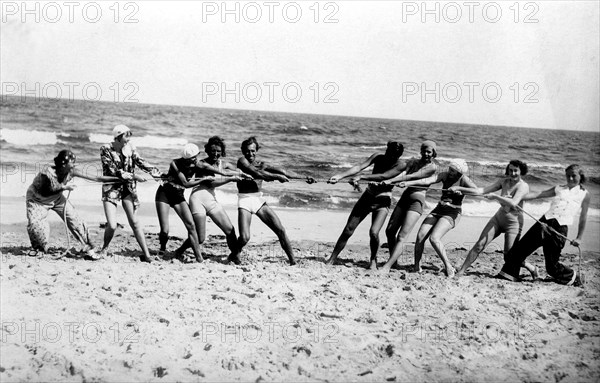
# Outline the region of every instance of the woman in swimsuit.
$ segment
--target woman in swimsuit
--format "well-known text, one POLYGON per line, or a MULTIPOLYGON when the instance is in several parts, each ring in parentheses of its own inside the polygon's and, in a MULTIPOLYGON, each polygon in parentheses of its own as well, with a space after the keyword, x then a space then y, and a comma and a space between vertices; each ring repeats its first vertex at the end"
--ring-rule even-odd
MULTIPOLYGON (((369 233, 371 254, 370 261, 370 269, 377 269, 377 253, 379 246, 379 233, 390 209, 393 185, 382 185, 371 183, 356 203, 340 236, 331 255, 325 263, 333 264, 360 223, 371 213, 372 221, 369 233)), ((335 175, 330 178, 328 183, 334 184, 347 177, 354 176, 349 183, 356 184, 359 180, 382 181, 397 176, 406 169, 406 162, 401 160, 404 149, 403 144, 389 140, 385 154, 377 153, 372 155, 361 163, 341 173, 335 175), (374 166, 371 175, 358 175, 356 174, 370 166, 374 166)))
POLYGON ((242 142, 241 149, 244 156, 238 159, 237 167, 255 179, 237 181, 238 193, 238 222, 240 233, 238 241, 238 255, 230 255, 229 260, 236 264, 240 264, 239 254, 250 239, 250 227, 252 215, 256 214, 277 236, 283 249, 288 257, 289 262, 292 266, 296 264, 292 248, 284 228, 275 212, 267 205, 266 201, 262 196, 262 181, 270 181, 289 182, 289 178, 304 179, 310 184, 316 181, 311 177, 304 177, 294 172, 275 167, 257 159, 257 153, 260 148, 259 144, 255 137, 250 137, 242 142))
MULTIPOLYGON (((478 240, 469 252, 463 264, 455 276, 459 277, 462 276, 488 245, 492 241, 501 234, 504 233, 504 257, 506 257, 509 251, 519 239, 521 235, 524 220, 522 211, 520 209, 511 207, 511 203, 523 208, 523 197, 529 193, 529 185, 521 179, 528 173, 528 166, 523 162, 519 160, 511 160, 507 166, 505 172, 505 176, 487 187, 478 189, 475 194, 483 195, 488 199, 497 201, 502 205, 486 225, 480 235, 478 240), (494 194, 489 194, 501 190, 500 195, 494 194), (509 205, 506 200, 511 200, 509 205)), ((534 281, 538 276, 538 269, 531 264, 526 262, 523 265, 531 274, 534 281)))
MULTIPOLYGON (((462 214, 462 203, 465 195, 462 193, 472 193, 476 191, 477 187, 471 179, 467 176, 468 168, 466 161, 462 159, 456 159, 450 162, 448 170, 437 174, 432 183, 442 182, 442 194, 439 203, 424 220, 418 232, 415 244, 415 257, 414 272, 421 272, 420 262, 424 250, 425 242, 428 238, 432 246, 444 264, 446 276, 453 277, 456 271, 448 259, 442 239, 447 233, 457 225, 462 214)), ((409 181, 404 184, 413 186, 422 184, 429 186, 429 181, 409 181)))
MULTIPOLYGON (((200 153, 198 147, 194 144, 186 144, 183 149, 181 158, 175 159, 171 162, 167 176, 167 180, 157 189, 155 200, 160 226, 160 230, 159 239, 161 248, 158 255, 165 252, 168 238, 168 216, 170 207, 174 209, 183 222, 188 232, 188 237, 187 242, 192 248, 197 262, 202 262, 203 260, 200 250, 198 236, 190 208, 185 198, 184 193, 185 189, 194 187, 205 181, 213 180, 213 177, 208 177, 192 179, 196 171, 197 155, 200 153)), ((184 251, 177 251, 175 257, 182 257, 183 262, 190 263, 189 259, 183 257, 184 251)))
MULTIPOLYGON (((236 167, 221 159, 226 156, 226 146, 224 141, 218 136, 212 136, 204 146, 205 151, 208 156, 199 162, 195 172, 195 177, 213 177, 217 174, 226 175, 215 179, 202 182, 193 189, 189 199, 189 204, 196 228, 200 245, 205 242, 206 234, 206 216, 210 217, 215 224, 221 229, 226 236, 227 243, 230 250, 230 258, 237 258, 239 253, 237 245, 237 238, 234 227, 231 222, 225 210, 220 203, 216 200, 215 189, 228 183, 240 181, 244 179, 252 179, 252 177, 236 169, 236 167)), ((187 239, 177 252, 182 253, 191 244, 187 239)))
MULTIPOLYGON (((386 229, 386 233, 390 254, 390 258, 382 268, 382 272, 389 272, 400 256, 403 252, 402 243, 410 234, 423 212, 423 206, 425 202, 426 190, 419 188, 414 188, 408 187, 403 193, 394 210, 391 216, 386 229)), ((437 144, 431 140, 427 140, 422 143, 420 151, 421 155, 421 159, 413 159, 408 162, 406 173, 383 182, 386 184, 394 184, 400 182, 429 178, 435 174, 437 170, 437 162, 434 160, 437 155, 437 144)))

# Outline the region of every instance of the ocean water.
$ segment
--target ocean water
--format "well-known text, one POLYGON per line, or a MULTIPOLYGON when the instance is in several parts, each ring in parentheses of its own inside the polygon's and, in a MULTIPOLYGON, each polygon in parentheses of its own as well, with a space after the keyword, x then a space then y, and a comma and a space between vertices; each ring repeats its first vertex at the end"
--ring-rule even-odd
MULTIPOLYGON (((524 178, 533 190, 545 189, 557 184, 564 184, 564 167, 576 162, 585 168, 588 180, 587 186, 593 197, 590 216, 598 218, 600 203, 600 133, 581 132, 415 121, 283 113, 130 103, 114 103, 71 100, 25 99, 3 96, 0 105, 0 189, 2 197, 23 197, 36 172, 51 162, 58 151, 68 147, 78 155, 78 167, 85 171, 100 174, 99 146, 112 140, 111 130, 115 124, 126 124, 134 131, 133 141, 141 155, 151 163, 166 171, 171 160, 178 157, 183 145, 191 141, 202 147, 210 136, 218 135, 225 139, 227 146, 227 159, 234 164, 241 155, 239 147, 242 140, 255 135, 262 147, 259 154, 264 160, 301 173, 324 179, 361 161, 376 152, 383 152, 387 141, 394 138, 405 145, 405 158, 418 156, 420 144, 424 139, 434 139, 438 144, 438 159, 443 166, 452 158, 465 158, 470 166, 469 175, 480 187, 489 184, 502 174, 509 159, 520 159, 529 165, 529 174, 524 178)), ((322 182, 312 185, 297 181, 287 183, 264 183, 264 191, 270 204, 277 207, 297 209, 327 209, 350 210, 360 194, 346 183, 331 185, 322 182)), ((492 216, 499 204, 478 197, 466 197, 464 205, 465 216, 492 216)), ((78 181, 78 190, 73 193, 80 203, 97 204, 100 210, 100 186, 86 181, 78 181)), ((217 196, 224 205, 236 204, 236 185, 230 184, 218 189, 217 196)), ((152 203, 157 183, 150 181, 139 185, 142 202, 152 203)), ((530 201, 525 210, 540 216, 548 206, 548 201, 530 201)), ((439 197, 438 192, 428 192, 428 205, 432 208, 439 197)), ((397 188, 393 197, 399 198, 401 190, 397 188)))

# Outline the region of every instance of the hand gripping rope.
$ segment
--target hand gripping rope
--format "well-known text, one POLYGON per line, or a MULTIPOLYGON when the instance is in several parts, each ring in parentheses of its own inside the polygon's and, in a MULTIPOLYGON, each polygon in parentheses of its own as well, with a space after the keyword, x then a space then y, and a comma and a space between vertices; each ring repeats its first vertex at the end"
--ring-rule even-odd
MULTIPOLYGON (((545 223, 541 222, 532 215, 516 204, 517 208, 531 218, 536 222, 541 225, 544 231, 558 236, 562 238, 569 243, 577 248, 579 253, 578 264, 578 269, 577 271, 580 276, 580 282, 583 286, 584 280, 583 276, 581 272, 582 256, 582 252, 581 248, 577 242, 570 239, 545 223)), ((427 190, 432 190, 447 191, 450 189, 440 189, 428 187, 420 186, 412 186, 410 187, 427 190)), ((466 195, 470 195, 472 194, 464 193, 466 195)), ((474 196, 480 196, 479 194, 474 196)))
MULTIPOLYGON (((581 248, 578 243, 561 234, 545 223, 541 222, 529 213, 516 204, 517 208, 542 226, 545 231, 558 236, 564 239, 572 245, 578 248, 579 253, 578 270, 578 274, 582 276, 581 272, 582 254, 581 248)), ((290 181, 305 182, 310 178, 311 178, 316 182, 329 183, 329 179, 321 178, 303 177, 301 178, 291 178, 290 181)), ((66 219, 66 207, 63 213, 63 219, 65 226, 65 230, 67 237, 67 250, 60 256, 63 257, 68 253, 70 245, 70 241, 66 219)), ((409 187, 423 190, 442 191, 450 191, 450 189, 436 188, 428 186, 415 186, 417 185, 409 187)), ((366 184, 373 183, 372 181, 366 182, 355 182, 347 181, 357 191, 362 191, 361 184, 366 184)), ((161 174, 161 176, 151 176, 156 181, 163 181, 169 178, 161 174)), ((116 184, 124 182, 122 181, 118 181, 114 182, 102 182, 102 184, 116 184)), ((406 186, 399 184, 394 184, 395 187, 405 188, 406 186)), ((482 196, 479 194, 462 193, 464 194, 472 196, 482 196)), ((188 181, 200 180, 200 178, 192 178, 188 181)), ((70 190, 67 195, 66 200, 68 201, 70 194, 70 190)), ((582 285, 584 279, 580 277, 582 285)))
MULTIPOLYGON (((577 248, 579 253, 578 262, 578 268, 577 272, 580 277, 580 282, 583 286, 585 278, 581 272, 582 256, 582 252, 581 248, 577 242, 556 231, 556 230, 545 223, 541 222, 532 215, 516 204, 517 208, 531 218, 536 222, 542 226, 543 230, 551 234, 557 235, 577 248)), ((423 190, 446 191, 450 191, 450 189, 434 188, 427 186, 410 186, 410 187, 419 189, 423 190)), ((353 186, 356 191, 361 191, 360 186, 360 182, 354 182, 356 183, 348 182, 353 186)), ((477 196, 483 197, 478 194, 462 193, 466 195, 477 196)), ((393 185, 401 188, 406 187, 401 184, 393 185)))

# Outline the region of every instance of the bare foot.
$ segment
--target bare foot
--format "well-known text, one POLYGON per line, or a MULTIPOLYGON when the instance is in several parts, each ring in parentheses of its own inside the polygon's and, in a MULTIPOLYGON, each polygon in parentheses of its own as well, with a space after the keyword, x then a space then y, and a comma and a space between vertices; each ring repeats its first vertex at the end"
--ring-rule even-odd
POLYGON ((391 269, 398 270, 402 270, 401 265, 400 266, 399 262, 395 262, 391 267, 391 269))
POLYGON ((454 277, 456 273, 456 269, 454 267, 450 267, 445 269, 445 273, 448 278, 452 278, 454 277))
POLYGON ((27 252, 27 255, 31 257, 35 257, 42 258, 47 255, 48 251, 49 250, 42 250, 32 249, 27 252))
POLYGON ((186 263, 185 261, 186 257, 185 254, 185 250, 180 247, 173 252, 167 255, 162 259, 167 260, 171 260, 175 259, 179 260, 184 263, 186 263))
POLYGON ((337 259, 337 257, 331 257, 325 260, 325 264, 330 265, 334 265, 336 263, 337 259))
POLYGON ((195 256, 197 257, 195 258, 197 263, 201 263, 205 260, 204 259, 201 255, 197 255, 199 256, 195 256))
POLYGON ((164 259, 167 255, 167 253, 165 249, 160 249, 162 250, 158 250, 155 255, 161 259, 164 259))
POLYGON ((141 254, 143 255, 140 255, 140 260, 141 262, 150 263, 152 262, 152 259, 146 255, 145 254, 141 254))
POLYGON ((288 257, 288 261, 291 266, 296 265, 297 263, 297 262, 293 254, 289 254, 288 257))
POLYGON ((370 263, 369 270, 375 271, 376 269, 377 271, 377 262, 376 260, 372 260, 370 263))
POLYGON ((539 279, 539 270, 537 266, 535 266, 533 270, 530 270, 531 276, 533 281, 535 281, 539 279))
POLYGON ((238 254, 231 253, 228 257, 227 260, 229 262, 231 262, 235 264, 236 265, 240 265, 241 263, 241 261, 238 255, 238 254))
POLYGON ((89 247, 90 248, 85 249, 85 253, 84 258, 86 260, 96 261, 101 259, 105 257, 107 251, 103 250, 97 254, 93 248, 89 247))
POLYGON ((390 273, 391 269, 391 267, 386 264, 387 265, 385 265, 379 269, 379 272, 382 273, 390 273))
POLYGON ((459 278, 463 276, 464 276, 464 272, 462 269, 460 270, 457 272, 456 271, 455 278, 459 278))
POLYGON ((188 264, 195 263, 196 261, 196 259, 191 256, 184 253, 185 254, 180 254, 180 255, 174 258, 175 259, 179 260, 181 263, 188 264))

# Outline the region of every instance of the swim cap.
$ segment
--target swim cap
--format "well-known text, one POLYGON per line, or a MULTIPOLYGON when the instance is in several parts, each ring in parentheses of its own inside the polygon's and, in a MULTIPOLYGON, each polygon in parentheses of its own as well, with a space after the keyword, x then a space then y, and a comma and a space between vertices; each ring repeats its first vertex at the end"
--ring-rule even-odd
POLYGON ((200 151, 197 145, 196 145, 192 143, 187 143, 184 147, 182 151, 182 158, 187 159, 189 159, 198 155, 200 151))
POLYGON ((118 125, 113 128, 113 134, 114 138, 118 138, 117 137, 128 132, 130 132, 130 128, 124 125, 118 125))
POLYGON ((468 166, 467 162, 463 159, 452 159, 450 163, 449 168, 451 168, 455 170, 464 175, 468 173, 468 166))
POLYGON ((430 147, 435 150, 437 150, 437 146, 435 142, 431 140, 425 140, 422 144, 421 146, 424 147, 430 147))

